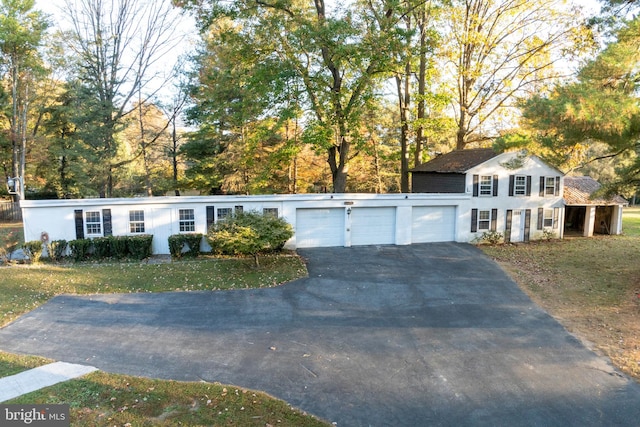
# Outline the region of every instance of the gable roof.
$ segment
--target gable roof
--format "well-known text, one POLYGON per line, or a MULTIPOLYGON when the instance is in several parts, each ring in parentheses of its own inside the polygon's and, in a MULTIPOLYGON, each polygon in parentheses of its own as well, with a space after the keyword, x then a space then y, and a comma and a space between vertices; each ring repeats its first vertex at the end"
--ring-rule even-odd
POLYGON ((584 176, 570 177, 568 176, 564 178, 564 188, 563 197, 566 205, 625 205, 628 203, 625 199, 618 195, 612 197, 608 199, 604 197, 597 197, 591 198, 591 195, 601 188, 601 184, 594 179, 588 176, 584 176))
POLYGON ((429 161, 418 166, 409 172, 424 172, 447 173, 463 173, 471 168, 487 161, 498 155, 492 148, 481 148, 479 149, 473 149, 455 150, 449 153, 440 155, 429 161))

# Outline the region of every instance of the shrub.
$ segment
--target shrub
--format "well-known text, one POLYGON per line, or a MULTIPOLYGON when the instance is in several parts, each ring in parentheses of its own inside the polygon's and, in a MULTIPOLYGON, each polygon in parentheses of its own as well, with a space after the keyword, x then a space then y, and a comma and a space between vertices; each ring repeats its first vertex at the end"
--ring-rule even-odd
POLYGON ((270 215, 265 215, 255 212, 239 212, 234 215, 216 223, 210 228, 207 234, 207 241, 214 250, 230 255, 252 255, 255 261, 255 265, 259 267, 258 253, 281 250, 287 240, 293 236, 292 226, 283 219, 270 215))
POLYGON ((129 236, 112 236, 110 243, 110 252, 111 256, 120 259, 125 258, 128 254, 128 248, 129 236))
POLYGON ((127 236, 127 245, 129 254, 135 259, 140 260, 150 257, 152 253, 152 243, 153 235, 138 235, 136 236, 127 236))
POLYGON ((504 236, 502 232, 493 231, 489 231, 487 232, 483 232, 483 233, 480 237, 480 241, 483 242, 494 245, 500 243, 503 239, 504 236))
POLYGON ((36 263, 40 260, 43 250, 43 245, 42 241, 38 240, 33 241, 25 242, 22 247, 26 255, 28 256, 32 263, 36 263))
POLYGON ((65 256, 68 244, 66 240, 63 239, 59 240, 55 240, 50 243, 47 248, 47 251, 49 255, 49 258, 55 261, 59 261, 65 256))
POLYGON ((93 255, 99 259, 111 257, 111 241, 114 239, 110 237, 99 237, 93 239, 93 255))
POLYGON ((72 240, 67 243, 71 251, 71 255, 73 256, 75 261, 81 261, 86 259, 92 246, 92 241, 89 239, 75 239, 77 240, 72 240))
POLYGON ((200 256, 200 245, 203 235, 199 233, 191 233, 189 234, 178 234, 169 236, 168 240, 170 252, 173 258, 181 258, 182 256, 195 257, 200 256))

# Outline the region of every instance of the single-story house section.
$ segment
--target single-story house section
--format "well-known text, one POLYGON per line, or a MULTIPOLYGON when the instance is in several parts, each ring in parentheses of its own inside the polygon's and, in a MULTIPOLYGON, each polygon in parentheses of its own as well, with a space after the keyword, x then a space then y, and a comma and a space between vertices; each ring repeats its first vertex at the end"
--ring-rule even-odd
POLYGON ((537 156, 529 155, 525 152, 507 152, 499 154, 489 148, 477 149, 458 150, 438 156, 412 170, 412 189, 414 193, 465 194, 471 196, 468 203, 459 207, 459 215, 466 215, 468 222, 459 226, 466 228, 465 241, 481 238, 484 232, 503 232, 505 242, 524 242, 552 235, 559 238, 563 238, 564 205, 562 197, 564 176, 560 171, 548 165, 537 156))
POLYGON ((601 188, 601 184, 591 177, 585 176, 579 176, 571 177, 567 176, 564 181, 565 185, 564 193, 565 213, 566 218, 565 225, 565 233, 578 233, 587 237, 596 234, 622 234, 622 215, 623 207, 629 204, 621 195, 608 198, 593 196, 601 188))
MULTIPOLYGON (((210 225, 240 210, 261 212, 282 217, 293 226, 295 234, 285 245, 289 248, 390 244, 401 245, 416 243, 456 241, 469 241, 467 224, 469 220, 468 206, 470 194, 384 194, 301 194, 297 195, 157 197, 147 198, 54 200, 24 200, 21 204, 23 212, 25 241, 39 240, 45 232, 50 241, 62 239, 69 240, 115 235, 152 234, 153 238, 153 254, 169 254, 168 236, 181 233, 205 233, 210 225)), ((209 249, 203 240, 203 250, 209 249)))

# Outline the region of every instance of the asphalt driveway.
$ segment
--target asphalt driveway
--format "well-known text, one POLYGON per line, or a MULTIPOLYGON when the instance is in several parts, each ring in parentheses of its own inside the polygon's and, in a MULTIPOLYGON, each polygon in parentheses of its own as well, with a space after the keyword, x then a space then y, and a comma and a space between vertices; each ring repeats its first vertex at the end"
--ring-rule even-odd
POLYGON ((68 362, 93 365, 104 371, 168 379, 217 381, 265 391, 319 417, 346 426, 637 426, 640 419, 640 385, 614 370, 605 358, 596 356, 527 298, 499 267, 471 245, 447 243, 419 245, 305 249, 298 252, 307 259, 310 277, 272 289, 209 292, 76 296, 60 296, 0 330, 0 350, 34 354, 68 362))

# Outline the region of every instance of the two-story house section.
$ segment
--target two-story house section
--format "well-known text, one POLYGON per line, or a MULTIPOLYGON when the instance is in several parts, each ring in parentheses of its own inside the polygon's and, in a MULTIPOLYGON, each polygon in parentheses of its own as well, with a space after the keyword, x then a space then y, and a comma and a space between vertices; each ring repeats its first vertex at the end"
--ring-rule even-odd
POLYGON ((521 152, 496 153, 493 149, 469 149, 455 151, 438 156, 432 160, 419 166, 412 170, 412 188, 414 193, 464 193, 472 197, 459 208, 458 214, 465 217, 459 219, 460 228, 466 229, 458 231, 458 241, 471 241, 481 237, 483 233, 492 231, 504 233, 505 242, 520 242, 552 235, 562 238, 563 230, 564 209, 563 198, 563 174, 537 157, 521 152))

